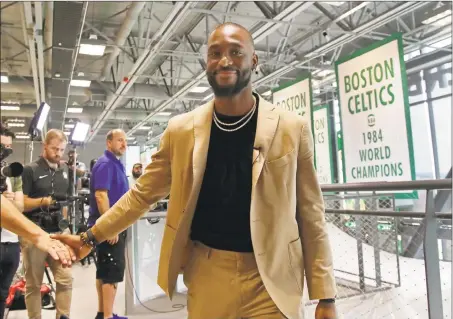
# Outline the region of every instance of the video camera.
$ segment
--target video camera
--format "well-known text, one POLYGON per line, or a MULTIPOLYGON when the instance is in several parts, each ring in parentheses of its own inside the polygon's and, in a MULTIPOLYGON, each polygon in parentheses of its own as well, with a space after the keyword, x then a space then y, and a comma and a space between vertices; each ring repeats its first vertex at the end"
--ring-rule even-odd
POLYGON ((4 144, 0 144, 0 194, 7 190, 6 177, 16 177, 21 175, 23 171, 23 167, 19 162, 15 162, 9 165, 4 160, 13 153, 12 148, 7 148, 4 144))
POLYGON ((51 194, 53 201, 52 205, 46 208, 40 208, 29 213, 29 218, 48 233, 55 232, 63 231, 69 227, 69 223, 68 219, 64 218, 62 213, 63 207, 69 206, 69 203, 79 199, 79 197, 75 196, 62 196, 51 194))

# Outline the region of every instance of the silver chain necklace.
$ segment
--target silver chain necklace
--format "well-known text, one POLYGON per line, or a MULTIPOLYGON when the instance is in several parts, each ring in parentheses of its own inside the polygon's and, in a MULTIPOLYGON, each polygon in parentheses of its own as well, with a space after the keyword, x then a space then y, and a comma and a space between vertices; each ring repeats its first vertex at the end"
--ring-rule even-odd
POLYGON ((254 114, 256 110, 256 99, 254 99, 254 104, 251 110, 237 121, 233 123, 225 123, 219 120, 216 114, 215 109, 213 115, 214 122, 219 129, 226 132, 233 132, 238 130, 245 126, 253 117, 254 114), (236 128, 230 129, 222 127, 222 125, 225 126, 233 126, 237 125, 242 122, 243 121, 245 122, 236 128))

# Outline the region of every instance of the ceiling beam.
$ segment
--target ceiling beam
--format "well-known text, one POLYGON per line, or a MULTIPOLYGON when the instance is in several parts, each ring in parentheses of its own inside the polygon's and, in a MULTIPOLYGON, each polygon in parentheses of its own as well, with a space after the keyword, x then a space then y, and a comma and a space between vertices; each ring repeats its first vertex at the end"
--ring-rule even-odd
POLYGON ((151 61, 155 58, 157 53, 161 50, 170 37, 174 34, 178 27, 182 24, 186 17, 190 13, 189 9, 193 6, 193 2, 177 2, 158 30, 154 35, 146 49, 133 66, 128 75, 129 82, 122 82, 116 91, 114 96, 110 99, 105 108, 94 125, 91 133, 88 139, 88 143, 97 133, 97 132, 103 124, 108 118, 110 114, 119 104, 122 98, 122 95, 126 93, 138 78, 145 70, 151 61))

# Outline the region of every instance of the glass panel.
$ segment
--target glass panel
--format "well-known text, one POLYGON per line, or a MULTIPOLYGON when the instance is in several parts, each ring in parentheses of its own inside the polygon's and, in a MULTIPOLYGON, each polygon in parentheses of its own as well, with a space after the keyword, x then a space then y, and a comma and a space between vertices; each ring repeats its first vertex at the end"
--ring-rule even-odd
POLYGON ((413 73, 407 76, 408 82, 409 103, 411 104, 426 100, 427 99, 425 91, 425 83, 422 79, 422 73, 420 70, 419 72, 413 73))
POLYGON ((451 116, 452 100, 451 96, 449 96, 444 98, 432 101, 433 110, 434 116, 434 120, 436 132, 436 139, 438 151, 439 168, 440 172, 440 178, 445 177, 449 171, 452 165, 451 160, 451 116))
POLYGON ((431 135, 429 125, 427 103, 422 103, 411 107, 410 110, 412 129, 413 142, 416 177, 417 180, 422 179, 430 179, 434 178, 434 163, 432 155, 432 148, 431 135))
POLYGON ((452 77, 451 62, 442 65, 438 67, 427 70, 424 71, 424 78, 426 82, 426 91, 431 94, 431 98, 442 96, 448 94, 452 95, 452 77))

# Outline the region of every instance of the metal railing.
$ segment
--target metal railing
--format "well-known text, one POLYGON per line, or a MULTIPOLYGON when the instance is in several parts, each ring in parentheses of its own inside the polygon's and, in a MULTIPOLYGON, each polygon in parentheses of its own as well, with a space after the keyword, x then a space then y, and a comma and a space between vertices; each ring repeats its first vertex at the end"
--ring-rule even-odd
MULTIPOLYGON (((451 212, 436 212, 434 190, 452 190, 452 179, 426 180, 418 181, 322 185, 326 210, 326 217, 332 242, 339 300, 356 296, 362 296, 402 287, 401 258, 405 258, 405 263, 412 261, 405 255, 418 239, 423 246, 410 255, 415 260, 423 255, 424 264, 425 286, 417 289, 426 289, 427 305, 427 314, 430 319, 444 319, 444 307, 442 295, 441 274, 439 255, 438 238, 446 238, 451 241, 451 212), (398 211, 396 195, 398 191, 425 191, 426 198, 423 212, 417 211, 398 211), (350 251, 356 248, 356 253, 350 251), (408 244, 404 244, 405 238, 408 244)), ((414 274, 404 273, 404 277, 416 276, 414 268, 414 274)), ((370 317, 370 312, 362 313, 362 317, 370 317)), ((389 313, 380 318, 392 317, 393 313, 389 313)), ((403 272, 408 272, 405 264, 403 272)), ((410 278, 405 278, 405 282, 410 282, 410 278)), ((445 198, 445 191, 441 194, 445 198)))

